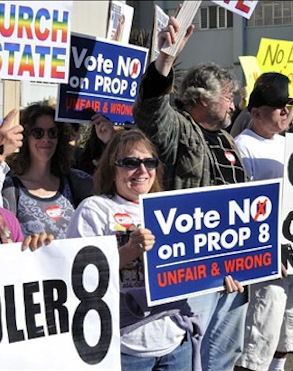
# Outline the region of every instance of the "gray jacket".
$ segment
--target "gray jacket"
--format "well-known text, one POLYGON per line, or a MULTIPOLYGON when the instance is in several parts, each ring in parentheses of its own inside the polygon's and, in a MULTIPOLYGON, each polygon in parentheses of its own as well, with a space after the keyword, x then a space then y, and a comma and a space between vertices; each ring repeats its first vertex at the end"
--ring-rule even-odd
MULTIPOLYGON (((175 110, 170 104, 170 92, 173 82, 173 72, 168 76, 169 82, 168 88, 161 95, 146 98, 144 90, 145 80, 148 79, 148 86, 151 82, 154 86, 159 83, 154 79, 150 82, 154 74, 154 65, 151 64, 142 79, 139 93, 136 100, 133 111, 136 124, 151 140, 156 145, 161 161, 166 165, 165 170, 164 185, 166 190, 179 189, 198 187, 213 185, 214 181, 211 175, 215 173, 211 167, 215 167, 214 160, 209 147, 206 143, 202 132, 198 125, 187 112, 175 110)), ((238 152, 231 136, 223 130, 222 132, 229 141, 232 148, 238 152)), ((239 153, 238 157, 241 158, 239 153)))

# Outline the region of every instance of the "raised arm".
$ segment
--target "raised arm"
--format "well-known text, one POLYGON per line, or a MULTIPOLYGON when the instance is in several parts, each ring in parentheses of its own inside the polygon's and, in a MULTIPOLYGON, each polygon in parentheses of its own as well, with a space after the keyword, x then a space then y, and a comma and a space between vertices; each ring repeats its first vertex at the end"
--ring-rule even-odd
MULTIPOLYGON (((180 127, 185 119, 182 114, 175 110, 170 104, 170 94, 173 83, 173 72, 172 68, 175 58, 182 50, 192 33, 194 27, 191 25, 181 43, 176 56, 172 57, 161 51, 156 61, 149 66, 141 81, 137 98, 133 110, 135 121, 137 125, 152 141, 158 147, 160 159, 167 165, 172 165, 176 162, 180 131, 180 127)), ((175 43, 180 27, 177 20, 171 16, 167 28, 160 33, 159 38, 159 46, 163 45, 165 40, 169 46, 175 43)))

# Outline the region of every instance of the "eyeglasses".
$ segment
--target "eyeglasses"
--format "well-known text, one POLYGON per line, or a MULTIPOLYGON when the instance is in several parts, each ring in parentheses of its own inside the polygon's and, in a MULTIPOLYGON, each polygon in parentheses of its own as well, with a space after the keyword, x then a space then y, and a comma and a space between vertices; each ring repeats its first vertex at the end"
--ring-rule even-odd
POLYGON ((31 129, 30 134, 31 135, 36 139, 42 139, 44 136, 46 131, 48 133, 48 137, 51 139, 56 139, 58 136, 59 131, 57 127, 53 127, 48 129, 49 130, 44 130, 43 128, 39 127, 35 127, 31 129))
POLYGON ((115 165, 121 167, 133 170, 139 168, 141 164, 145 164, 143 165, 148 169, 155 169, 159 166, 159 162, 158 158, 148 158, 140 159, 136 157, 126 157, 126 158, 115 161, 115 165))

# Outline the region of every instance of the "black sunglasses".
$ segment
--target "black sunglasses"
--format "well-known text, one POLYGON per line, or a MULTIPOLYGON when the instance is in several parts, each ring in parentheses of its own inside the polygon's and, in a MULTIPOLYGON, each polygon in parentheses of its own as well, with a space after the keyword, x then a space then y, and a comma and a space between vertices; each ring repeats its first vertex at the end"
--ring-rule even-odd
POLYGON ((159 162, 158 158, 148 158, 140 159, 136 157, 127 157, 122 159, 115 161, 115 165, 121 167, 122 167, 133 170, 139 168, 141 164, 145 164, 143 165, 148 169, 155 169, 159 166, 159 162))
POLYGON ((43 130, 45 129, 39 127, 35 127, 31 129, 30 134, 31 135, 36 139, 42 139, 44 136, 46 131, 48 133, 48 137, 51 139, 56 139, 58 136, 59 131, 57 127, 53 127, 48 129, 49 130, 43 130))

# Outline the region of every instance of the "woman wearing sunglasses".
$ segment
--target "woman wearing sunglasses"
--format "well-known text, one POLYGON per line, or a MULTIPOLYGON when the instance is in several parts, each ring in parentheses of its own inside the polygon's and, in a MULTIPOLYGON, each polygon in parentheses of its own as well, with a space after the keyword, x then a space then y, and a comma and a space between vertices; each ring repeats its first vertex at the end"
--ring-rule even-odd
POLYGON ((51 106, 37 103, 26 107, 21 113, 21 123, 24 127, 23 138, 23 145, 17 153, 7 160, 11 168, 12 176, 7 177, 3 189, 3 196, 4 206, 15 213, 20 223, 25 236, 35 233, 40 233, 44 231, 51 234, 57 239, 65 238, 68 224, 75 208, 82 199, 92 194, 92 181, 90 176, 78 170, 71 170, 71 153, 69 145, 69 139, 70 131, 67 124, 54 122, 55 111, 51 106))
POLYGON ((95 190, 96 195, 85 200, 79 205, 72 218, 68 230, 67 237, 83 237, 111 235, 116 234, 118 241, 120 259, 121 299, 120 303, 121 343, 121 359, 123 371, 138 370, 175 370, 186 371, 197 370, 196 363, 192 364, 192 352, 195 348, 190 335, 186 328, 197 328, 195 320, 192 315, 186 301, 172 303, 172 309, 167 305, 149 308, 146 303, 143 268, 143 252, 150 250, 153 246, 155 239, 151 231, 140 227, 139 204, 139 195, 151 192, 156 192, 161 190, 162 165, 159 161, 153 145, 140 130, 133 129, 116 133, 104 151, 94 176, 95 190), (134 308, 140 309, 135 313, 134 308))

